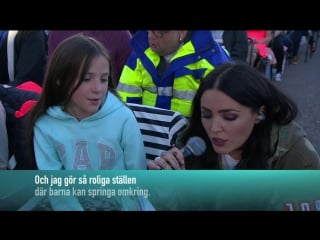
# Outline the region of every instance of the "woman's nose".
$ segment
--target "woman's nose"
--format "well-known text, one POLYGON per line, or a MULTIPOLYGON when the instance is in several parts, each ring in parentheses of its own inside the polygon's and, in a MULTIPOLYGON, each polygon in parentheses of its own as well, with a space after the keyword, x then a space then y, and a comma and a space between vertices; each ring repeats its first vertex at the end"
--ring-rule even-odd
POLYGON ((221 126, 220 121, 218 118, 212 118, 211 124, 210 127, 210 131, 215 132, 217 132, 221 130, 221 126))

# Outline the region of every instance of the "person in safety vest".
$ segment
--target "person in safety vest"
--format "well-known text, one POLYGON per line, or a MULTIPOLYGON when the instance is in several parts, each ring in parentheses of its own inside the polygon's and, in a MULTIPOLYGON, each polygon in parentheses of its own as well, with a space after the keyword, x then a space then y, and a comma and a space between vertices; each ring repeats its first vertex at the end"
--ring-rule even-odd
POLYGON ((124 67, 117 88, 119 94, 125 102, 153 106, 165 109, 169 109, 180 113, 189 118, 191 111, 191 104, 197 90, 203 78, 218 65, 231 60, 231 58, 228 54, 213 38, 210 31, 167 30, 158 31, 137 31, 134 36, 130 41, 133 50, 124 67))

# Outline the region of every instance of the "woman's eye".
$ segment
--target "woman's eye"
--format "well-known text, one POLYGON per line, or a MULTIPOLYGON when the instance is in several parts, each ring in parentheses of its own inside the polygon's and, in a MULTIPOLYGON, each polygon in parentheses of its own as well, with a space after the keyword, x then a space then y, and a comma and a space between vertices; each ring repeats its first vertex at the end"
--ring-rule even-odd
POLYGON ((223 116, 225 120, 229 121, 233 121, 237 119, 238 115, 234 114, 226 114, 223 116))
POLYGON ((212 116, 212 114, 203 112, 201 112, 201 118, 211 118, 212 116))

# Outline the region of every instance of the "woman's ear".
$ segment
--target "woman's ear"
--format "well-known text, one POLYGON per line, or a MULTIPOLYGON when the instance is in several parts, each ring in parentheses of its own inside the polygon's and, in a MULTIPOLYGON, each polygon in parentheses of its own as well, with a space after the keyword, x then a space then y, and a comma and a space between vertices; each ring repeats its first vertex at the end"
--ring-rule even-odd
POLYGON ((265 111, 265 105, 262 105, 259 109, 259 113, 264 113, 265 111))
POLYGON ((261 106, 256 117, 256 123, 260 123, 260 122, 265 120, 266 118, 264 111, 265 113, 265 106, 263 106, 265 105, 261 106))
POLYGON ((259 112, 259 113, 256 117, 257 120, 259 120, 259 122, 262 121, 266 120, 264 119, 266 118, 264 113, 263 112, 259 112))

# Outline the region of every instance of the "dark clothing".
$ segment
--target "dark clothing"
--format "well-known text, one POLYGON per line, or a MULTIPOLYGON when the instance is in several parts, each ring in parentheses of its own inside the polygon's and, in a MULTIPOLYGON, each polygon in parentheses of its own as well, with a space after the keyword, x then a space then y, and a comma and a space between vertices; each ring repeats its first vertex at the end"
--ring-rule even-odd
MULTIPOLYGON (((306 136, 304 129, 294 121, 289 124, 284 126, 273 125, 271 132, 268 163, 267 161, 267 169, 278 170, 320 169, 320 160, 319 155, 306 136)), ((212 161, 216 156, 205 155, 210 153, 205 153, 204 155, 199 157, 191 156, 185 159, 186 169, 197 170, 222 169, 219 162, 221 160, 221 156, 219 156, 219 161, 212 161)), ((181 140, 183 137, 183 132, 177 140, 175 146, 180 148, 184 145, 181 140)))
POLYGON ((290 37, 293 43, 292 55, 295 57, 296 56, 298 56, 298 52, 300 47, 300 44, 302 36, 308 36, 308 31, 306 30, 295 30, 290 33, 290 37))
POLYGON ((114 81, 114 87, 116 87, 119 81, 120 75, 128 57, 132 50, 132 49, 129 43, 131 36, 130 32, 126 30, 104 31, 75 30, 71 30, 67 31, 49 31, 48 50, 48 59, 50 59, 54 50, 61 41, 73 35, 81 33, 88 36, 93 37, 102 43, 108 51, 111 57, 112 61, 113 69, 112 71, 113 75, 112 77, 114 81))
POLYGON ((223 34, 223 43, 225 47, 234 61, 240 61, 245 62, 247 61, 248 49, 248 40, 247 33, 246 31, 234 30, 225 30, 223 34))
POLYGON ((13 169, 22 170, 37 169, 35 162, 29 161, 28 157, 26 137, 25 133, 27 125, 27 119, 29 111, 36 102, 40 95, 41 87, 36 85, 30 81, 16 87, 11 87, 7 88, 0 84, 0 99, 5 109, 6 113, 6 124, 8 136, 9 150, 9 158, 14 154, 17 166, 13 169))
POLYGON ((284 57, 285 52, 284 51, 284 38, 281 36, 283 35, 282 33, 277 36, 276 36, 272 39, 268 45, 268 47, 269 47, 273 50, 275 57, 277 61, 276 68, 276 72, 278 73, 282 73, 282 68, 284 57))
POLYGON ((47 44, 45 31, 19 31, 15 37, 14 42, 14 81, 10 82, 9 78, 8 69, 7 42, 7 36, 0 48, 0 84, 8 84, 12 86, 16 86, 27 81, 32 81, 38 84, 38 85, 42 85, 46 66, 47 56, 47 44))

